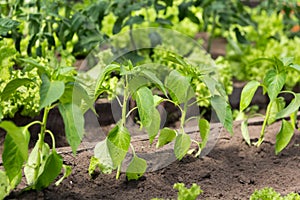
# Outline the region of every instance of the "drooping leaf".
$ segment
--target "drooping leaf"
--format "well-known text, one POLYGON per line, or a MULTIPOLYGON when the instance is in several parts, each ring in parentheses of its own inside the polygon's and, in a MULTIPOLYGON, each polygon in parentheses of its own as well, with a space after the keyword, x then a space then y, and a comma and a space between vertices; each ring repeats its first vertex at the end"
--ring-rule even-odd
POLYGON ((280 97, 279 97, 275 99, 268 104, 267 112, 269 112, 269 117, 267 123, 269 125, 276 121, 276 117, 278 112, 279 112, 284 108, 285 104, 284 98, 280 97))
POLYGON ((34 187, 35 187, 35 184, 39 176, 43 171, 44 167, 50 151, 50 149, 47 143, 45 143, 39 139, 30 154, 27 162, 24 168, 24 172, 27 182, 28 185, 34 187), (40 148, 40 142, 42 142, 41 149, 40 148))
POLYGON ((0 199, 4 199, 10 192, 11 188, 10 187, 9 179, 4 171, 0 170, 0 199))
POLYGON ((140 24, 144 21, 144 17, 143 15, 139 15, 137 16, 133 16, 128 19, 124 24, 124 26, 129 26, 135 24, 140 24))
POLYGON ((152 120, 154 104, 154 100, 153 97, 152 92, 149 88, 145 87, 141 87, 136 93, 135 96, 138 109, 138 112, 140 117, 141 123, 144 127, 148 127, 151 124, 152 120))
POLYGON ((156 85, 164 94, 165 95, 167 96, 167 93, 165 89, 164 85, 157 77, 154 73, 148 70, 142 70, 141 73, 142 77, 143 76, 151 82, 149 83, 152 83, 156 85))
POLYGON ((248 122, 249 121, 245 120, 243 121, 242 121, 241 125, 241 129, 242 135, 244 139, 248 145, 251 145, 250 140, 250 138, 248 128, 248 122))
POLYGON ((157 144, 156 143, 156 148, 158 148, 164 146, 166 144, 167 144, 175 139, 176 135, 176 131, 172 129, 166 127, 164 128, 160 131, 160 133, 157 144))
POLYGON ((60 174, 63 164, 63 160, 61 156, 53 149, 50 155, 48 156, 44 167, 42 172, 38 178, 37 181, 35 188, 38 190, 40 190, 44 188, 49 186, 55 179, 60 174))
POLYGON ((50 81, 48 77, 45 75, 41 75, 42 83, 40 90, 40 109, 50 105, 56 101, 63 95, 65 87, 64 83, 61 81, 50 81))
POLYGON ((130 145, 130 142, 131 138, 129 132, 126 128, 121 125, 118 125, 110 131, 108 136, 107 137, 107 145, 110 156, 113 162, 114 167, 116 167, 121 164, 125 157, 130 145))
POLYGON ((296 93, 294 96, 294 98, 288 106, 279 112, 277 113, 276 118, 276 119, 280 119, 286 117, 299 110, 300 102, 300 93, 296 93))
POLYGON ((126 175, 128 180, 138 180, 145 172, 147 168, 147 164, 146 160, 143 159, 136 156, 135 155, 129 164, 128 167, 126 171, 126 175))
POLYGON ((167 77, 165 82, 166 88, 168 88, 170 95, 171 96, 173 101, 174 101, 178 104, 185 103, 193 97, 194 97, 194 93, 192 88, 187 77, 183 76, 178 72, 175 70, 174 70, 170 72, 170 73, 167 77))
POLYGON ((221 96, 217 95, 211 97, 211 104, 213 108, 216 113, 219 120, 223 125, 226 129, 228 131, 232 134, 233 134, 232 123, 233 123, 232 112, 225 98, 221 96))
POLYGON ((210 131, 210 125, 208 121, 206 119, 202 118, 203 119, 199 119, 198 126, 199 126, 199 130, 202 141, 200 146, 202 150, 205 147, 208 140, 209 135, 210 131))
POLYGON ((89 174, 93 173, 97 166, 100 168, 101 172, 107 174, 107 173, 111 173, 114 168, 113 162, 111 157, 109 151, 107 143, 107 139, 104 140, 96 144, 94 151, 94 158, 95 159, 91 158, 90 165, 89 174))
POLYGON ((257 89, 260 85, 261 84, 257 81, 251 81, 247 83, 243 89, 241 94, 240 105, 240 111, 242 111, 246 109, 250 104, 253 97, 257 89))
POLYGON ((29 83, 30 83, 34 82, 30 79, 26 78, 17 78, 12 80, 8 83, 7 84, 0 95, 0 99, 2 99, 4 101, 8 100, 10 98, 11 94, 15 93, 16 90, 20 87, 29 83))
POLYGON ((28 157, 28 147, 30 136, 27 127, 18 127, 12 122, 8 121, 4 121, 0 123, 0 128, 3 128, 7 133, 4 144, 4 147, 2 155, 3 164, 6 171, 6 173, 10 181, 11 181, 21 174, 22 168, 22 166, 27 159, 28 157))
POLYGON ((175 141, 174 152, 177 159, 180 160, 185 156, 189 149, 191 144, 191 140, 190 136, 184 133, 180 134, 178 134, 175 141))
POLYGON ((280 130, 276 137, 275 152, 277 155, 280 152, 287 146, 291 139, 294 133, 294 129, 292 124, 289 122, 283 119, 282 121, 282 125, 280 130))
POLYGON ((282 89, 285 83, 286 75, 286 73, 284 72, 277 73, 276 70, 272 69, 273 70, 268 71, 265 76, 264 79, 264 84, 267 88, 268 95, 271 101, 275 99, 278 95, 279 93, 282 89))
POLYGON ((76 151, 79 145, 80 144, 84 134, 84 119, 83 114, 79 107, 75 104, 59 104, 59 110, 64 122, 67 140, 71 147, 74 155, 75 153, 76 155, 76 151))
POLYGON ((160 114, 157 109, 156 110, 153 106, 152 117, 151 115, 152 121, 151 119, 151 124, 148 125, 150 126, 144 127, 146 130, 148 134, 149 138, 149 142, 151 145, 154 139, 158 133, 160 128, 161 119, 160 114))

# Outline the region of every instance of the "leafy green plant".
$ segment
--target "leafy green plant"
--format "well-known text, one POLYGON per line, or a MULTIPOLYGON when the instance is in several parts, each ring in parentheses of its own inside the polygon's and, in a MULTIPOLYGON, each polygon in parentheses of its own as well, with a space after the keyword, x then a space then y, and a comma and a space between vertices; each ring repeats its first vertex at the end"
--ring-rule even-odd
MULTIPOLYGON (((257 147, 264 141, 265 131, 266 127, 271 124, 280 119, 282 123, 281 128, 276 137, 276 142, 275 149, 276 155, 285 148, 294 134, 296 119, 295 117, 300 105, 299 96, 300 94, 289 91, 282 91, 287 80, 286 77, 287 71, 291 69, 300 71, 300 67, 298 65, 294 65, 291 58, 284 58, 281 60, 275 57, 276 58, 270 59, 265 58, 256 60, 256 62, 266 61, 270 63, 271 69, 266 73, 262 83, 253 80, 247 83, 243 89, 241 94, 240 107, 241 112, 245 110, 249 106, 254 95, 258 87, 263 87, 263 91, 268 95, 270 101, 267 107, 266 113, 260 134, 260 137, 256 143, 257 147), (289 105, 285 107, 285 102, 283 98, 279 96, 279 94, 288 93, 293 95, 294 97, 292 101, 289 105), (283 118, 290 116, 291 122, 287 121, 283 118)), ((250 145, 250 139, 247 127, 247 120, 244 120, 241 125, 242 134, 246 142, 250 145)))
MULTIPOLYGON (((222 124, 232 133, 232 113, 226 99, 226 94, 218 82, 214 79, 210 77, 208 72, 204 71, 201 74, 200 71, 186 74, 182 74, 177 70, 165 68, 169 72, 160 80, 156 75, 155 68, 151 68, 146 65, 139 65, 134 67, 130 62, 129 64, 110 64, 102 69, 96 84, 95 99, 100 95, 106 92, 107 88, 103 86, 103 81, 112 73, 118 73, 121 77, 118 91, 122 92, 115 95, 118 99, 118 95, 122 95, 123 99, 121 104, 122 110, 122 115, 121 119, 113 129, 109 133, 105 140, 97 144, 94 151, 94 156, 91 160, 89 171, 91 175, 98 166, 102 172, 107 173, 117 168, 117 173, 116 178, 119 178, 122 163, 130 147, 133 154, 133 158, 127 169, 126 175, 129 180, 134 179, 138 179, 146 171, 147 165, 145 160, 138 158, 131 143, 131 137, 129 131, 126 127, 127 118, 133 110, 137 110, 139 115, 139 125, 148 133, 150 145, 159 133, 160 125, 160 114, 156 108, 160 103, 165 101, 170 102, 177 106, 181 112, 180 121, 180 127, 177 131, 169 128, 163 128, 160 133, 157 139, 156 147, 159 148, 175 140, 174 147, 174 153, 177 159, 181 160, 186 154, 194 151, 194 149, 190 149, 192 141, 197 144, 198 150, 194 156, 200 155, 201 151, 205 146, 208 139, 210 128, 209 122, 205 119, 195 115, 191 118, 197 118, 199 122, 200 135, 203 140, 199 142, 194 140, 186 133, 184 128, 187 121, 191 119, 186 117, 188 108, 198 102, 194 99, 195 95, 191 83, 192 79, 202 77, 211 93, 210 99, 215 110, 222 124), (127 112, 127 102, 131 99, 135 100, 137 106, 127 112), (152 93, 157 90, 162 91, 166 99, 152 93)), ((183 68, 193 70, 193 68, 182 58, 175 56, 168 59, 183 68)))
POLYGON ((58 64, 54 65, 53 61, 44 62, 28 58, 27 59, 19 58, 19 62, 21 62, 25 71, 29 71, 33 69, 37 69, 41 84, 35 79, 21 78, 16 78, 8 82, 1 93, 0 98, 2 100, 9 97, 14 94, 17 89, 31 83, 38 88, 39 94, 39 110, 43 113, 42 121, 34 121, 24 126, 18 127, 13 122, 5 120, 0 123, 0 128, 4 129, 7 133, 5 138, 2 156, 3 164, 5 170, 0 173, 3 184, 1 185, 0 196, 4 197, 20 183, 23 170, 28 184, 27 189, 35 189, 39 190, 45 188, 55 180, 64 168, 65 174, 57 183, 58 184, 67 176, 70 174, 70 167, 63 164, 62 156, 57 153, 55 146, 55 138, 53 133, 47 129, 48 116, 51 109, 58 107, 63 119, 65 126, 66 138, 72 148, 74 154, 76 154, 76 150, 82 139, 84 130, 84 122, 82 104, 77 102, 73 101, 73 92, 78 92, 79 98, 88 99, 86 92, 80 85, 75 83, 75 71, 73 67, 63 67, 58 64), (39 138, 34 147, 29 154, 28 146, 30 139, 29 128, 36 124, 40 125, 40 129, 39 138), (50 134, 52 141, 52 148, 44 141, 46 134, 50 134), (80 91, 75 89, 80 87, 80 91))
MULTIPOLYGON (((199 188, 201 187, 196 184, 197 183, 193 183, 191 187, 190 188, 186 188, 184 183, 175 183, 173 187, 175 189, 179 192, 178 193, 177 199, 180 200, 196 200, 199 195, 204 192, 199 188)), ((154 198, 151 200, 164 200, 161 198, 154 198)))
POLYGON ((255 190, 255 192, 250 196, 250 200, 298 200, 300 199, 300 195, 296 193, 289 193, 288 195, 284 196, 282 196, 272 188, 267 187, 259 190, 255 190))

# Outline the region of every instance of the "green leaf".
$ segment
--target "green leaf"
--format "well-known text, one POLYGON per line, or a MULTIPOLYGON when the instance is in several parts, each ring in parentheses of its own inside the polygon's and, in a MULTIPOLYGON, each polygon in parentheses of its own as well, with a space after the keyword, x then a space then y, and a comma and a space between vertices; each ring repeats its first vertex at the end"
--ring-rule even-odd
POLYGON ((42 83, 40 90, 40 109, 50 105, 56 101, 63 95, 65 87, 64 83, 61 81, 50 81, 48 77, 45 75, 41 75, 42 83))
POLYGON ((55 179, 60 173, 63 165, 63 160, 61 156, 54 150, 52 150, 52 153, 48 156, 44 167, 42 172, 38 178, 36 183, 36 187, 34 187, 38 190, 40 190, 42 189, 49 186, 55 179))
POLYGON ((76 151, 79 145, 80 144, 84 134, 84 118, 82 112, 79 107, 75 104, 59 104, 59 110, 64 122, 67 140, 71 147, 74 155, 76 154, 76 151))
POLYGON ((277 98, 269 103, 268 106, 267 110, 269 113, 269 117, 267 123, 269 125, 276 121, 276 117, 278 112, 279 112, 283 109, 285 105, 285 101, 284 98, 280 97, 277 98))
POLYGON ((19 176, 22 170, 22 167, 25 161, 27 160, 28 156, 28 147, 30 136, 27 127, 18 127, 12 122, 8 121, 4 121, 0 123, 0 128, 3 128, 7 133, 4 144, 4 147, 2 155, 3 164, 6 171, 6 173, 10 181, 11 181, 16 178, 15 177, 19 176))
POLYGON ((240 110, 241 112, 247 108, 250 104, 253 97, 257 89, 260 85, 260 83, 256 81, 251 81, 247 83, 243 89, 241 94, 240 105, 240 110))
POLYGON ((46 160, 48 157, 50 150, 50 149, 47 143, 45 143, 39 139, 35 145, 29 156, 28 160, 24 168, 24 172, 27 182, 27 184, 34 187, 39 176, 43 171, 44 165, 45 167, 46 160), (39 150, 40 142, 44 143, 41 146, 41 150, 39 150))
POLYGON ((292 124, 289 122, 283 119, 282 121, 282 125, 280 130, 276 137, 275 152, 277 155, 280 152, 287 146, 291 139, 294 133, 294 129, 292 124))
POLYGON ((149 142, 151 145, 154 139, 158 133, 160 128, 161 119, 160 114, 157 109, 153 108, 152 114, 151 119, 152 117, 151 124, 148 126, 143 128, 147 129, 146 130, 148 134, 149 138, 149 142))
POLYGON ((7 84, 3 90, 0 96, 0 99, 2 99, 2 101, 5 101, 9 99, 12 94, 16 92, 17 89, 22 86, 33 82, 33 81, 27 78, 16 78, 18 79, 14 79, 7 83, 7 84))
POLYGON ((174 70, 170 72, 165 81, 165 85, 167 89, 168 88, 170 95, 172 98, 172 100, 178 104, 185 103, 193 97, 194 97, 194 93, 192 88, 187 77, 183 76, 178 72, 175 70, 174 70))
POLYGON ((147 168, 147 164, 146 160, 143 159, 136 156, 134 156, 131 162, 130 162, 126 171, 126 175, 129 181, 130 180, 138 180, 145 172, 147 168))
POLYGON ((164 94, 165 95, 167 96, 167 93, 165 89, 164 85, 157 77, 154 73, 148 70, 144 70, 144 68, 141 72, 141 76, 143 76, 151 82, 149 83, 152 83, 158 86, 158 87, 164 94))
POLYGON ((144 127, 148 127, 151 124, 152 120, 154 104, 154 100, 153 97, 152 92, 149 88, 145 87, 141 87, 136 93, 135 96, 138 109, 139 116, 141 121, 141 123, 144 127))
POLYGON ((267 92, 269 97, 271 101, 275 99, 278 95, 279 93, 282 89, 285 83, 286 75, 286 73, 284 72, 277 73, 276 70, 273 69, 268 71, 264 78, 264 84, 267 88, 267 92))
POLYGON ((0 199, 4 199, 7 195, 9 195, 11 189, 10 186, 9 179, 4 171, 0 170, 0 199))
POLYGON ((157 144, 156 143, 156 148, 159 148, 165 145, 166 144, 171 143, 169 142, 173 141, 176 136, 176 131, 172 129, 166 127, 164 128, 160 131, 160 133, 157 144))
POLYGON ((199 130, 202 141, 200 146, 202 150, 205 147, 208 140, 209 135, 210 131, 210 126, 209 122, 205 119, 201 118, 203 119, 199 119, 198 126, 199 126, 199 130))
POLYGON ((232 112, 230 107, 227 102, 225 98, 221 96, 216 95, 211 97, 211 104, 217 115, 220 121, 226 129, 228 131, 232 134, 233 134, 232 123, 233 123, 232 112))
POLYGON ((15 29, 19 26, 20 22, 7 18, 0 18, 0 35, 5 35, 10 31, 14 30, 15 29))
POLYGON ((58 186, 59 186, 61 182, 69 176, 71 175, 72 171, 72 167, 67 165, 62 164, 64 165, 62 166, 64 170, 63 178, 62 176, 57 182, 56 180, 55 185, 58 186))
POLYGON ((279 112, 277 113, 276 118, 276 119, 280 119, 286 117, 290 115, 294 112, 298 111, 300 104, 300 93, 296 93, 294 96, 294 98, 288 106, 279 112))
POLYGON ((189 149, 191 144, 191 140, 190 136, 184 133, 180 134, 178 134, 175 141, 174 152, 177 159, 180 160, 185 156, 189 149))
POLYGON ((241 125, 241 129, 242 135, 244 139, 248 145, 251 145, 249 133, 248 128, 248 122, 249 121, 246 120, 242 121, 241 125))
POLYGON ((140 24, 144 21, 144 17, 143 15, 140 15, 136 16, 131 16, 124 24, 124 26, 127 26, 135 24, 140 24))
POLYGON ((90 161, 90 163, 89 174, 93 173, 97 166, 99 167, 102 172, 103 173, 108 174, 106 173, 111 173, 114 168, 112 159, 110 155, 109 150, 107 143, 107 139, 104 140, 96 144, 94 151, 94 158, 92 157, 90 161))
POLYGON ((111 73, 115 71, 120 71, 120 66, 115 64, 111 64, 107 66, 103 69, 102 68, 97 79, 96 85, 95 87, 95 91, 94 98, 96 99, 103 91, 103 81, 105 81, 106 77, 107 76, 111 73))
POLYGON ((110 131, 107 137, 107 145, 109 152, 110 155, 114 165, 114 167, 116 167, 120 165, 124 159, 128 151, 130 144, 131 137, 130 136, 129 131, 124 127, 120 125, 118 125, 110 131))

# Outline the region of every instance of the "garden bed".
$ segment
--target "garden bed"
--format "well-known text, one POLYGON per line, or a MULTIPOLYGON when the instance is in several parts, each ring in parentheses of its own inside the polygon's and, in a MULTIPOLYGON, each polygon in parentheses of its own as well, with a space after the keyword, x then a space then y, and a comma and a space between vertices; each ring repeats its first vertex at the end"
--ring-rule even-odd
MULTIPOLYGON (((127 181, 124 173, 122 173, 119 180, 115 180, 115 173, 109 175, 101 174, 96 174, 93 178, 89 176, 88 172, 89 160, 93 153, 93 143, 83 143, 80 148, 76 157, 72 155, 71 150, 67 147, 57 149, 64 158, 64 163, 72 166, 73 170, 72 173, 59 187, 51 186, 39 192, 31 191, 20 194, 20 188, 24 187, 24 183, 20 185, 19 189, 11 194, 7 199, 116 199, 150 199, 155 197, 166 198, 176 198, 176 191, 172 189, 174 183, 178 182, 182 182, 189 186, 193 183, 197 183, 204 192, 199 198, 212 199, 246 199, 257 189, 265 187, 272 187, 280 193, 285 194, 292 192, 300 193, 300 187, 299 183, 300 177, 300 133, 296 132, 289 146, 278 155, 276 156, 274 151, 274 147, 276 136, 273 134, 280 129, 280 123, 276 123, 270 126, 267 130, 265 141, 259 148, 253 146, 249 147, 243 140, 241 135, 239 122, 235 122, 234 127, 235 136, 231 137, 224 129, 222 129, 216 145, 208 155, 201 158, 195 158, 189 155, 180 161, 175 161, 166 167, 153 172, 147 172, 139 181, 127 181)), ((261 119, 255 119, 250 122, 249 131, 251 136, 251 140, 254 141, 259 137, 259 133, 261 126, 261 119)), ((145 145, 142 137, 136 137, 135 145, 145 145)), ((193 136, 199 134, 193 131, 193 127, 189 127, 190 131, 193 136)))

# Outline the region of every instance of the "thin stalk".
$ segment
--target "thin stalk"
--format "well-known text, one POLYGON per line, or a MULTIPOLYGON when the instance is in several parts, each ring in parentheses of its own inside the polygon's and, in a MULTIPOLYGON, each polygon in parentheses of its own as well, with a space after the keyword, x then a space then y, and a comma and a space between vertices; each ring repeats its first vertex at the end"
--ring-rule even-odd
POLYGON ((47 133, 51 136, 52 142, 52 150, 56 148, 54 147, 56 147, 54 134, 49 130, 46 130, 46 134, 47 133))
POLYGON ((126 119, 127 105, 127 100, 129 95, 128 92, 129 94, 127 83, 127 75, 125 75, 125 80, 124 87, 125 85, 124 90, 124 94, 122 106, 122 116, 121 123, 125 128, 126 123, 126 119))
POLYGON ((182 112, 181 113, 180 124, 182 132, 184 132, 184 128, 186 115, 187 107, 187 103, 184 103, 183 109, 181 110, 182 112))
POLYGON ((116 179, 119 179, 120 175, 121 168, 121 164, 119 165, 118 165, 116 177, 116 179))
POLYGON ((264 120, 260 134, 260 138, 259 139, 256 143, 257 144, 255 144, 258 148, 264 140, 265 131, 267 124, 267 122, 270 116, 270 114, 271 108, 270 110, 271 101, 268 105, 265 119, 264 120))

